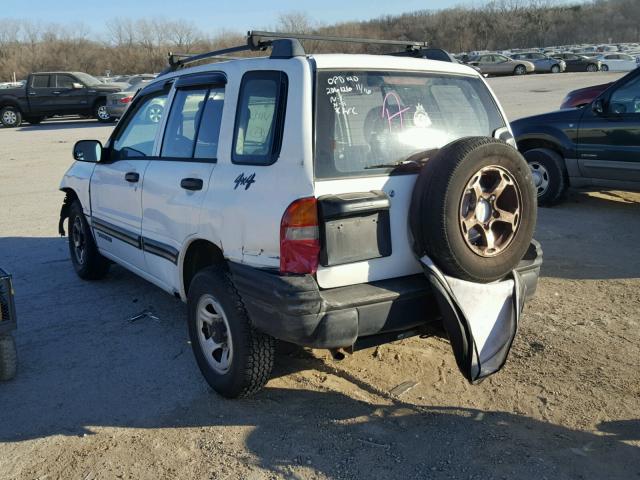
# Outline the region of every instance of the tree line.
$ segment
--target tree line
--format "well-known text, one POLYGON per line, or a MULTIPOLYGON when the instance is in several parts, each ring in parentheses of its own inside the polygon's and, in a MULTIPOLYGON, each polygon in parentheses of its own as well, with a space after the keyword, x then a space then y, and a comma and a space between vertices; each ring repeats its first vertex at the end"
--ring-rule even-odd
MULTIPOLYGON (((556 0, 494 0, 482 6, 463 6, 441 10, 423 10, 397 15, 389 15, 366 21, 344 22, 330 25, 318 23, 302 12, 292 12, 281 15, 274 30, 342 36, 427 41, 433 46, 454 52, 554 46, 585 43, 640 42, 640 7, 637 0, 600 0, 571 4, 560 3, 556 0)), ((191 22, 182 20, 113 18, 106 22, 104 33, 98 36, 83 24, 59 25, 0 18, 0 81, 10 81, 14 73, 19 80, 34 71, 59 70, 82 71, 101 76, 107 71, 119 74, 158 72, 167 66, 167 52, 194 53, 243 44, 245 32, 221 31, 211 34, 201 31, 191 22)), ((315 41, 305 43, 306 50, 312 52, 341 51, 355 53, 380 53, 384 47, 355 44, 336 44, 315 41)))

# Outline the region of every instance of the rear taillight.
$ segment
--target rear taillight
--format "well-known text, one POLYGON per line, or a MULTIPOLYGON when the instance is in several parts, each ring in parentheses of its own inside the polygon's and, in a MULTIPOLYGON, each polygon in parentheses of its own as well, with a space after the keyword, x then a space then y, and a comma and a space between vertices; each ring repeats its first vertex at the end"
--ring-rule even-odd
POLYGON ((130 103, 132 101, 133 97, 134 96, 129 96, 127 97, 126 97, 119 99, 119 103, 126 104, 130 103))
POLYGON ((317 202, 314 196, 297 200, 290 204, 282 218, 280 232, 280 272, 300 274, 316 273, 320 248, 317 207, 317 202))

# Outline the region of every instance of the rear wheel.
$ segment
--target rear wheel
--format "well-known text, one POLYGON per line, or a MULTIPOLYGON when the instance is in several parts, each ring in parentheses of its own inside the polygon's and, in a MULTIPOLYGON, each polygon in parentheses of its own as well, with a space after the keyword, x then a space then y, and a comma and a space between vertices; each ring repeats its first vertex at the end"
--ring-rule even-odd
POLYGON ((595 64, 588 64, 586 70, 588 72, 597 72, 598 70, 598 66, 595 64))
POLYGON ((114 120, 112 116, 108 112, 105 100, 99 100, 94 107, 94 116, 99 122, 106 123, 112 122, 114 120))
POLYGON ((551 73, 560 73, 560 66, 556 64, 551 67, 551 73))
POLYGON ((256 330, 252 325, 241 298, 234 285, 230 274, 223 265, 207 267, 195 275, 189 288, 188 299, 188 328, 192 347, 199 369, 209 385, 222 396, 233 398, 248 396, 260 390, 268 380, 273 366, 275 354, 275 339, 256 330))
POLYGON ((410 224, 418 256, 427 255, 447 274, 468 281, 489 282, 502 278, 518 264, 529 247, 536 221, 537 210, 531 172, 522 156, 512 147, 501 141, 485 137, 469 137, 451 143, 440 150, 420 172, 413 194, 410 216, 410 224))
POLYGON ((14 128, 19 126, 22 122, 22 114, 18 108, 10 106, 0 109, 0 123, 5 127, 10 128, 14 128))
POLYGON ((608 65, 604 64, 601 67, 601 71, 605 71, 603 72, 609 71, 609 69, 608 65))
POLYGON ((514 75, 520 76, 521 75, 525 75, 527 72, 526 67, 523 65, 519 65, 515 67, 514 71, 514 75))
POLYGON ((99 252, 83 212, 80 202, 76 200, 71 206, 68 222, 69 238, 69 249, 72 263, 76 272, 80 278, 87 280, 96 280, 104 277, 108 272, 110 265, 109 260, 102 256, 99 252))
POLYGON ((552 206, 561 202, 564 198, 568 185, 568 175, 563 158, 553 150, 542 148, 525 151, 524 156, 531 170, 539 206, 552 206))

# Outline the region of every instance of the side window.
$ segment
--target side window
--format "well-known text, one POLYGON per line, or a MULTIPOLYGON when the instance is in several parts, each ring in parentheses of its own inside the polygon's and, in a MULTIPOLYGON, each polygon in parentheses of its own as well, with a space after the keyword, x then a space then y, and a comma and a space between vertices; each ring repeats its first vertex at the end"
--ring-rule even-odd
POLYGON ((69 89, 73 88, 73 83, 77 83, 77 81, 72 77, 68 75, 56 75, 56 83, 55 87, 58 88, 69 89))
POLYGON ((204 107, 204 103, 208 92, 208 88, 200 88, 196 89, 180 89, 176 92, 168 119, 163 141, 161 153, 161 157, 182 158, 190 158, 193 156, 194 146, 202 112, 204 107))
POLYGON ((609 103, 609 109, 611 113, 618 114, 625 114, 640 115, 640 76, 636 76, 633 80, 627 82, 616 89, 611 95, 609 103))
POLYGON ((32 81, 32 85, 31 83, 32 88, 48 88, 49 86, 49 75, 34 75, 32 81))
POLYGON ((165 106, 168 94, 168 91, 161 91, 140 99, 136 104, 132 106, 134 109, 126 114, 121 122, 125 122, 114 143, 112 149, 112 160, 128 159, 135 158, 143 158, 151 155, 156 135, 165 106))
POLYGON ((217 159, 217 154, 218 144, 224 101, 224 88, 215 88, 210 90, 209 94, 204 106, 194 152, 194 158, 203 159, 217 159))
POLYGON ((276 161, 280 150, 286 105, 287 77, 283 72, 271 71, 256 71, 246 73, 243 77, 237 106, 232 157, 232 162, 238 164, 263 165, 270 165, 276 161))

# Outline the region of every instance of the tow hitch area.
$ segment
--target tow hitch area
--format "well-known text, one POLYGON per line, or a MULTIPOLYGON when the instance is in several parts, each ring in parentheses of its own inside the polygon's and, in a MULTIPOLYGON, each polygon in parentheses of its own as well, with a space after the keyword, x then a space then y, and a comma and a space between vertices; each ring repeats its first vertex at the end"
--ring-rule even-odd
POLYGON ((496 282, 484 284, 465 281, 445 275, 436 267, 429 257, 424 256, 420 260, 431 283, 442 315, 443 326, 448 335, 458 367, 466 379, 472 384, 477 384, 487 377, 497 372, 504 366, 516 334, 520 316, 524 303, 526 286, 520 279, 518 272, 514 270, 509 278, 496 282))

